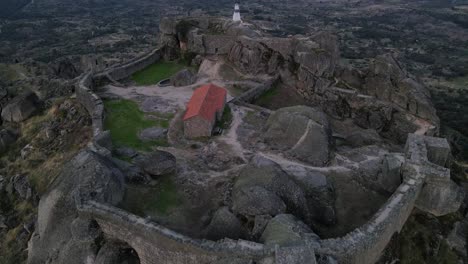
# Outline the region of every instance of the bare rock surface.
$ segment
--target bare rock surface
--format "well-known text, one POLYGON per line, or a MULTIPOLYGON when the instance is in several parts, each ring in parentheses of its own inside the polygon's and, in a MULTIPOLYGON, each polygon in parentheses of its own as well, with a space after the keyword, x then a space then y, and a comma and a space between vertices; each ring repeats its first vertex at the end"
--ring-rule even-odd
POLYGON ((96 257, 95 238, 96 230, 91 221, 85 221, 77 220, 78 215, 75 203, 77 195, 84 199, 90 199, 109 204, 116 205, 122 200, 124 191, 122 174, 111 161, 88 150, 82 150, 71 161, 66 164, 51 190, 42 197, 39 203, 38 213, 37 228, 29 243, 28 256, 28 263, 34 264, 39 263, 85 263, 87 259, 96 257))
POLYGON ((317 241, 319 240, 319 237, 305 224, 292 215, 288 214, 282 214, 277 216, 270 220, 263 233, 260 239, 261 242, 267 245, 292 246, 297 245, 302 243, 305 238, 310 238, 317 241))
POLYGON ((196 80, 196 76, 189 70, 187 69, 183 69, 175 74, 170 78, 171 82, 171 86, 172 85, 176 87, 192 85, 196 80))
POLYGON ((310 223, 312 215, 310 214, 304 191, 283 171, 279 165, 269 160, 259 156, 257 156, 252 159, 251 163, 244 167, 240 172, 234 184, 233 191, 233 205, 243 204, 248 205, 247 202, 251 203, 250 207, 254 207, 260 203, 266 203, 269 205, 277 204, 276 210, 263 210, 244 212, 247 216, 254 217, 257 215, 268 215, 275 216, 285 210, 292 213, 310 223), (287 206, 283 209, 281 201, 287 206), (269 198, 268 204, 266 201, 265 198, 269 198), (278 196, 280 200, 276 199, 278 196))
POLYGON ((20 198, 24 200, 28 200, 32 198, 33 196, 33 190, 26 174, 19 174, 14 176, 13 176, 10 181, 10 188, 9 192, 19 196, 20 198))
POLYGON ((275 194, 259 186, 249 186, 236 191, 233 196, 233 211, 239 214, 246 216, 266 215, 270 215, 274 216, 286 212, 286 206, 284 202, 275 194))
POLYGON ((281 108, 271 115, 266 124, 264 138, 266 143, 275 149, 286 152, 300 160, 307 162, 315 166, 324 166, 329 162, 330 151, 329 147, 331 139, 331 132, 326 115, 322 112, 314 108, 303 106, 281 108))
POLYGON ((207 238, 213 240, 217 240, 225 238, 237 239, 243 236, 244 232, 242 225, 238 218, 230 211, 228 207, 220 207, 214 214, 212 219, 210 223, 205 230, 207 238))
POLYGON ((150 153, 140 155, 135 158, 135 164, 140 167, 143 171, 152 176, 160 176, 169 174, 175 172, 176 168, 176 159, 171 153, 157 150, 150 153))
POLYGON ((2 110, 1 116, 4 121, 13 122, 21 122, 27 119, 35 113, 38 109, 38 98, 33 92, 29 92, 16 97, 7 104, 2 110))
POLYGON ((7 150, 8 147, 13 144, 16 140, 16 136, 14 133, 7 129, 1 129, 0 132, 0 153, 1 153, 7 150))
POLYGON ((167 129, 162 128, 158 127, 150 127, 152 128, 147 128, 142 130, 138 135, 139 138, 144 141, 149 141, 163 139, 167 134, 167 129))

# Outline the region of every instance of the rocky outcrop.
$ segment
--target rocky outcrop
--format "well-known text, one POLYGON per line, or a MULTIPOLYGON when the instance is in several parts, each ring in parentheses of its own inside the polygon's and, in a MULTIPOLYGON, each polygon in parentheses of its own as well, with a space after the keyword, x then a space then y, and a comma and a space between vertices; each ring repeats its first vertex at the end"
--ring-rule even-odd
POLYGON ((9 188, 9 193, 13 195, 13 193, 21 199, 24 200, 29 200, 34 197, 33 196, 34 194, 28 178, 26 174, 20 174, 13 176, 10 181, 9 188))
POLYGON ((178 72, 170 78, 171 82, 171 85, 178 87, 181 86, 186 86, 191 85, 196 81, 196 77, 195 76, 191 71, 187 69, 184 69, 178 72))
POLYGON ((175 172, 176 166, 176 159, 171 153, 157 150, 147 154, 143 154, 135 158, 135 164, 141 168, 145 172, 151 176, 160 176, 169 174, 175 172))
POLYGON ((334 187, 329 178, 320 172, 305 171, 302 173, 297 172, 295 173, 289 173, 291 177, 299 186, 304 192, 308 204, 307 205, 312 219, 322 224, 328 225, 332 225, 336 223, 336 214, 334 206, 336 197, 334 187))
POLYGON ((78 77, 80 73, 79 73, 77 69, 73 63, 70 59, 66 58, 61 60, 52 66, 53 69, 56 75, 61 78, 66 79, 72 79, 78 77))
POLYGON ((237 239, 242 237, 245 235, 245 231, 244 231, 240 221, 229 209, 228 207, 220 207, 214 214, 209 224, 205 230, 205 236, 209 239, 214 241, 226 238, 237 239))
POLYGON ((307 101, 319 106, 329 115, 340 119, 351 118, 362 128, 376 130, 380 135, 404 144, 407 134, 417 132, 430 136, 438 134, 439 123, 427 89, 404 69, 393 55, 386 54, 371 60, 368 66, 357 69, 350 65, 341 65, 340 54, 337 37, 326 32, 319 32, 308 37, 300 36, 285 38, 278 38, 259 35, 254 26, 241 26, 219 19, 190 18, 179 20, 168 20, 163 23, 161 42, 175 50, 179 49, 203 55, 223 55, 236 70, 246 75, 265 75, 278 76, 282 84, 295 91, 307 101), (426 127, 421 130, 421 123, 426 127))
POLYGON ((38 109, 38 98, 33 92, 29 92, 16 97, 12 100, 2 109, 1 116, 4 121, 13 122, 21 122, 27 119, 35 113, 38 109))
MULTIPOLYGON (((285 204, 288 212, 291 212, 303 219, 307 222, 309 215, 307 204, 304 193, 296 183, 290 179, 288 175, 283 171, 279 165, 262 157, 257 156, 252 159, 251 163, 246 166, 241 170, 233 188, 233 198, 239 198, 242 196, 235 194, 240 192, 249 193, 252 201, 254 204, 259 202, 262 197, 264 198, 269 197, 272 199, 279 197, 285 204), (268 191, 264 196, 260 196, 261 193, 252 192, 248 191, 254 187, 260 187, 268 191), (275 195, 269 195, 270 193, 275 195), (257 198, 255 201, 255 195, 257 198)), ((270 215, 273 216, 281 212, 276 211, 276 213, 270 215)), ((270 205, 274 203, 274 201, 270 201, 270 205)), ((261 213, 258 215, 264 215, 267 213, 261 213)), ((250 213, 244 216, 252 216, 250 213)), ((237 203, 233 200, 233 204, 237 203)))
POLYGON ((108 160, 88 150, 83 150, 73 158, 70 162, 66 164, 51 190, 42 197, 39 203, 37 227, 29 243, 28 256, 28 263, 84 263, 88 259, 94 259, 97 249, 95 241, 100 232, 90 219, 79 219, 75 203, 77 199, 90 199, 115 205, 121 201, 124 190, 122 173, 108 160))
POLYGON ((294 106, 280 109, 270 116, 265 127, 264 139, 267 144, 272 148, 280 151, 285 152, 298 159, 309 163, 315 166, 324 166, 329 162, 331 138, 331 130, 326 115, 322 112, 316 109, 304 106, 294 106))
POLYGON ((272 161, 261 156, 255 156, 248 165, 241 170, 239 176, 235 181, 232 193, 232 208, 234 212, 245 217, 251 221, 254 225, 249 234, 253 237, 258 236, 265 227, 268 220, 276 215, 288 212, 293 214, 305 222, 309 224, 319 223, 324 224, 331 224, 335 223, 336 219, 334 208, 335 197, 333 187, 326 177, 320 173, 310 172, 303 174, 289 175, 281 169, 279 165, 272 161))
POLYGON ((246 216, 269 215, 273 216, 282 213, 286 212, 286 206, 282 200, 276 194, 269 191, 259 186, 249 186, 235 191, 233 197, 233 204, 232 208, 234 212, 246 216))
POLYGON ((266 245, 276 245, 284 247, 293 246, 300 244, 305 240, 318 242, 320 238, 305 224, 296 218, 292 215, 288 214, 280 214, 270 220, 263 233, 260 239, 260 241, 266 245))
POLYGON ((7 129, 1 129, 0 132, 0 154, 6 151, 9 146, 13 144, 16 140, 16 136, 14 133, 7 129))
POLYGON ((423 85, 419 83, 406 72, 392 54, 386 54, 377 57, 370 63, 368 73, 364 79, 364 83, 361 89, 365 94, 373 96, 380 100, 390 102, 410 113, 427 120, 438 120, 433 106, 430 100, 430 95, 428 90, 423 85))

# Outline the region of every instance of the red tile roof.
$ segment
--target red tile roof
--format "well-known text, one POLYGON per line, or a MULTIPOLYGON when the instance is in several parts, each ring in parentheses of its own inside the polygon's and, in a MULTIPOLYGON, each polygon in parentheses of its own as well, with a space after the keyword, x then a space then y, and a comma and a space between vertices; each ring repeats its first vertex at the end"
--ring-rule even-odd
POLYGON ((186 120, 195 116, 199 116, 207 120, 212 121, 215 117, 216 112, 224 106, 225 100, 227 93, 225 89, 212 84, 208 84, 200 87, 195 90, 190 100, 187 105, 187 109, 185 114, 182 120, 186 120))

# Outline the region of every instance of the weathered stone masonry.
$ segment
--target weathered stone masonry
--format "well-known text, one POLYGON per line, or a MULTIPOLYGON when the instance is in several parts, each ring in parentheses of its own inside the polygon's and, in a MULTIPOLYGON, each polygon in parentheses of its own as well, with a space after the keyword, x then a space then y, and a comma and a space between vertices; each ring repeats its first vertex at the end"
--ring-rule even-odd
POLYGON ((367 224, 356 229, 342 238, 322 240, 322 247, 317 252, 334 256, 341 263, 375 263, 394 234, 400 231, 415 206, 425 211, 438 215, 456 211, 459 206, 463 196, 461 189, 452 187, 454 183, 450 179, 450 171, 440 165, 445 165, 449 152, 449 146, 445 139, 421 136, 410 134, 407 141, 405 162, 402 169, 403 182, 389 199, 367 224), (434 177, 445 177, 444 184, 434 186, 430 183, 434 177), (439 148, 430 147, 434 145, 441 147, 439 148), (437 195, 439 193, 445 193, 445 195, 437 195), (430 195, 436 192, 436 196, 430 195), (422 194, 427 192, 427 196, 422 194))
MULTIPOLYGON (((405 149, 405 160, 402 170, 403 182, 397 190, 373 217, 369 222, 340 238, 321 240, 318 247, 310 248, 311 243, 304 241, 303 245, 291 248, 268 247, 262 244, 240 240, 236 241, 227 239, 218 242, 192 239, 161 226, 155 223, 112 206, 76 198, 77 209, 83 217, 95 219, 106 236, 110 239, 124 241, 136 250, 143 264, 154 263, 232 263, 236 260, 248 262, 252 260, 262 263, 284 263, 293 264, 316 263, 314 255, 329 256, 341 263, 350 264, 366 264, 375 263, 393 235, 401 230, 414 207, 436 215, 443 215, 457 210, 463 197, 461 189, 450 180, 450 171, 445 167, 450 153, 449 145, 445 139, 409 134, 405 149)), ((92 148, 103 154, 100 149, 109 145, 96 143, 107 132, 103 132, 103 102, 92 90, 93 80, 103 75, 93 76, 90 72, 82 77, 76 90, 77 98, 86 108, 92 117, 95 140, 92 148)), ((125 74, 140 67, 130 66, 125 74)))

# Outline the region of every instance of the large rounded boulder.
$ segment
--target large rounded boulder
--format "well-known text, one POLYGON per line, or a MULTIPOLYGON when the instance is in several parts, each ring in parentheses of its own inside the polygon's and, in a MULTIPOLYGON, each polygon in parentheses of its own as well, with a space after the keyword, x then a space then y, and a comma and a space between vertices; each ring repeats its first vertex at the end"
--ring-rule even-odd
POLYGON ((7 129, 0 129, 0 153, 2 153, 6 151, 9 146, 13 144, 16 140, 16 134, 7 129))
POLYGON ((312 242, 317 242, 319 238, 308 226, 292 215, 288 214, 282 214, 278 215, 269 221, 260 239, 260 241, 266 245, 270 245, 289 246, 294 246, 305 243, 304 241, 312 242))
POLYGON ((157 150, 150 153, 141 155, 136 157, 135 160, 136 165, 140 167, 143 171, 151 176, 161 176, 173 173, 176 169, 176 158, 171 153, 157 150))
POLYGON ((68 263, 72 264, 85 263, 90 259, 94 259, 96 254, 96 239, 100 234, 92 220, 79 217, 76 204, 76 200, 90 200, 115 205, 122 201, 124 192, 123 175, 110 160, 91 151, 83 150, 64 166, 61 173, 48 193, 41 198, 38 209, 37 227, 29 242, 28 255, 28 263, 32 264, 47 263, 68 263))
POLYGON ((1 116, 4 121, 13 122, 21 122, 27 119, 33 115, 38 109, 38 104, 39 100, 37 96, 32 91, 27 93, 23 94, 16 97, 11 101, 2 109, 1 116))
POLYGON ((234 184, 232 195, 233 211, 246 217, 254 217, 260 215, 269 215, 274 216, 286 212, 291 212, 309 222, 310 217, 304 192, 281 168, 278 164, 260 156, 255 156, 249 164, 242 169, 234 184))
POLYGON ((264 140, 271 148, 282 152, 286 152, 292 156, 302 161, 307 162, 315 166, 323 166, 328 163, 330 154, 331 132, 330 126, 326 115, 321 111, 317 109, 305 106, 296 106, 279 109, 270 116, 265 127, 264 140))
POLYGON ((184 86, 192 85, 196 80, 196 76, 189 70, 188 69, 184 69, 178 72, 170 78, 171 82, 172 85, 177 87, 184 86))
POLYGON ((205 230, 205 235, 207 239, 214 240, 219 240, 224 238, 237 239, 241 238, 245 233, 243 229, 242 225, 239 219, 230 211, 228 207, 220 207, 214 214, 209 224, 205 230))

